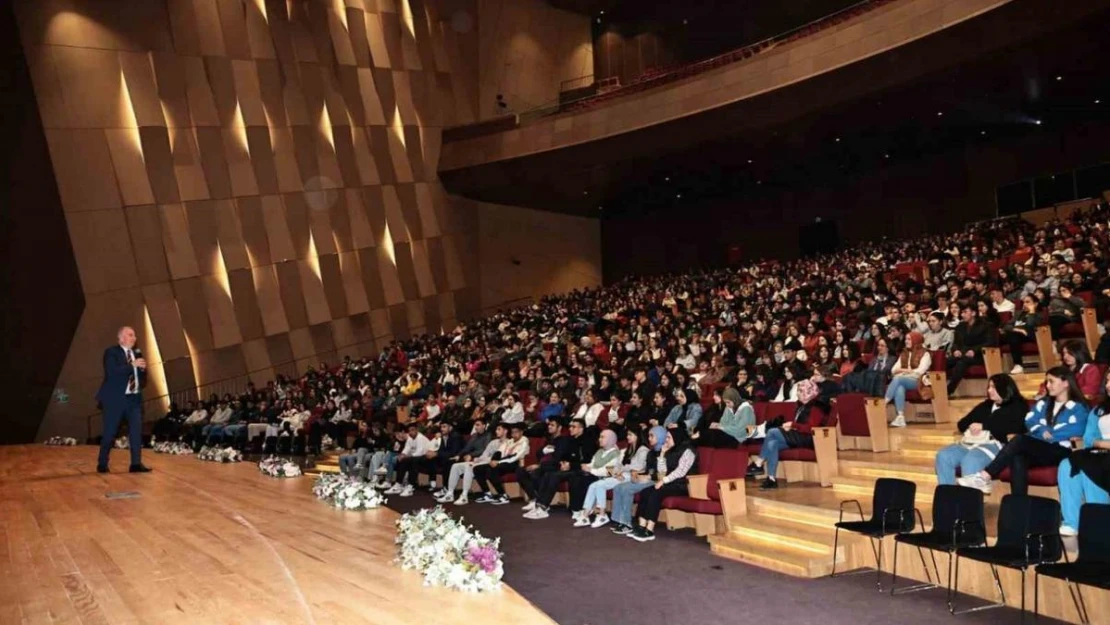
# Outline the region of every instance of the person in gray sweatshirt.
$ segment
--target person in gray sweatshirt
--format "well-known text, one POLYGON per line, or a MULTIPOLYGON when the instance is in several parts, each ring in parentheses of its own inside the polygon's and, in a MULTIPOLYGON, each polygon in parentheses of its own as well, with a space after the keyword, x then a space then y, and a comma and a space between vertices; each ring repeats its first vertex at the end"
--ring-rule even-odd
POLYGON ((445 488, 433 494, 439 503, 449 503, 453 501, 457 505, 464 505, 468 503, 468 497, 472 484, 474 467, 487 464, 508 436, 508 425, 498 424, 495 429, 496 438, 491 438, 484 421, 480 419, 474 422, 472 435, 458 455, 454 457, 445 488), (454 499, 454 493, 461 477, 462 489, 458 499, 454 499))

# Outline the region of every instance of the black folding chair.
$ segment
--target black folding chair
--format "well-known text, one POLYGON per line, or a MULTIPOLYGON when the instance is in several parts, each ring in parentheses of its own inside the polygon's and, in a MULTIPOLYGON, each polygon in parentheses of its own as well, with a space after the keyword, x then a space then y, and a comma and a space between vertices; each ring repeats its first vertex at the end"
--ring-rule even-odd
MULTIPOLYGON (((832 577, 836 577, 836 562, 840 530, 863 534, 869 538, 876 561, 876 584, 879 592, 883 592, 881 580, 883 541, 886 536, 912 532, 915 526, 914 507, 916 484, 910 481, 891 478, 881 478, 876 481, 873 494, 872 517, 865 520, 861 503, 857 500, 842 501, 840 505, 840 520, 835 524, 832 577), (860 516, 860 521, 843 521, 844 506, 855 503, 860 516)), ((842 575, 866 573, 866 568, 842 575)))
POLYGON ((1035 591, 1034 616, 1039 614, 1039 577, 1045 576, 1062 580, 1066 583, 1082 623, 1089 623, 1089 615, 1079 587, 1085 585, 1103 589, 1110 589, 1110 534, 1106 531, 1110 526, 1110 504, 1086 504, 1081 507, 1078 541, 1079 553, 1074 563, 1041 564, 1035 568, 1035 591))
MULTIPOLYGON (((938 485, 935 490, 932 505, 932 529, 924 532, 924 523, 921 521, 922 532, 895 535, 891 595, 909 593, 938 587, 940 580, 939 570, 935 558, 935 551, 943 551, 950 555, 959 548, 985 545, 984 497, 980 490, 954 485, 938 485), (901 542, 916 547, 928 581, 930 577, 929 568, 925 561, 923 548, 930 551, 935 581, 900 588, 896 587, 897 577, 898 547, 901 542)), ((952 586, 952 557, 948 561, 946 590, 952 586)))
POLYGON ((998 573, 998 566, 1021 571, 1021 608, 1023 620, 1025 612, 1025 577, 1027 568, 1041 564, 1053 563, 1066 556, 1059 533, 1060 517, 1060 504, 1056 500, 1040 497, 1010 494, 1002 499, 998 522, 998 538, 994 546, 958 548, 955 553, 955 572, 952 587, 949 593, 949 609, 952 614, 962 614, 1005 606, 1005 597, 998 573), (954 608, 954 599, 957 593, 960 559, 969 559, 989 564, 999 596, 998 602, 957 612, 954 608))

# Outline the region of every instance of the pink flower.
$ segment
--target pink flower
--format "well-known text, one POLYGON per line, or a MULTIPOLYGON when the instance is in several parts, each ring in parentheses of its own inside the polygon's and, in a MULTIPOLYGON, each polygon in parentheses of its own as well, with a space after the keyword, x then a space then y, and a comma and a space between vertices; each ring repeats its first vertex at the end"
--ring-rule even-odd
POLYGON ((469 563, 477 566, 487 573, 491 573, 496 570, 499 559, 499 553, 493 546, 479 546, 475 545, 470 547, 465 559, 469 563))

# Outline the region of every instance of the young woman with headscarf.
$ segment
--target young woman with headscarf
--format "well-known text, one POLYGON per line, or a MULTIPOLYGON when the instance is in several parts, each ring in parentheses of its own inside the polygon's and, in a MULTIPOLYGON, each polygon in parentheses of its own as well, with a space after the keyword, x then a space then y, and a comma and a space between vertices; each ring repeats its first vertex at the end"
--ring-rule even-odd
POLYGON ((922 380, 931 367, 931 354, 924 347, 924 336, 920 333, 915 331, 909 333, 906 347, 898 360, 891 369, 892 377, 885 394, 885 403, 894 402, 896 410, 896 416, 890 424, 891 427, 905 427, 906 423, 904 414, 907 392, 921 388, 922 380))
POLYGON ((606 493, 622 484, 630 482, 633 474, 644 474, 649 453, 649 447, 641 441, 639 432, 629 429, 626 435, 627 445, 617 464, 609 468, 607 475, 589 484, 582 505, 582 515, 588 523, 575 523, 575 527, 583 527, 588 524, 593 528, 599 528, 609 523, 610 519, 606 512, 606 493), (593 520, 589 522, 590 513, 597 513, 593 520))
POLYGON ((734 387, 729 387, 720 393, 724 407, 723 415, 718 422, 710 424, 704 433, 700 434, 697 440, 698 445, 719 448, 734 448, 749 437, 749 428, 756 425, 755 410, 750 402, 742 400, 739 392, 734 387))
POLYGON ((631 471, 628 479, 614 487, 611 509, 611 515, 614 525, 613 532, 617 534, 629 534, 633 532, 632 508, 635 495, 654 485, 653 478, 655 474, 659 455, 667 437, 667 430, 661 426, 654 426, 648 431, 647 440, 649 449, 643 471, 639 472, 631 471))
POLYGON ((669 429, 674 429, 684 424, 687 433, 694 432, 702 416, 702 410, 697 392, 689 389, 675 389, 674 396, 678 402, 671 410, 663 425, 669 429))
POLYGON ((588 487, 602 478, 612 477, 611 471, 620 466, 621 452, 617 445, 618 440, 616 435, 611 429, 601 430, 599 437, 599 447, 589 462, 581 465, 581 471, 572 474, 568 479, 569 501, 569 507, 572 512, 572 518, 575 527, 583 527, 590 524, 588 516, 588 509, 583 508, 588 487))
POLYGON ((656 461, 656 480, 654 486, 641 492, 637 512, 637 522, 630 537, 640 542, 655 540, 654 529, 662 507, 662 503, 667 497, 688 495, 688 476, 696 471, 697 453, 683 428, 672 428, 668 433, 656 461))
POLYGON ((766 476, 760 487, 761 491, 778 488, 776 475, 780 452, 792 448, 813 448, 813 428, 825 426, 829 420, 830 406, 820 395, 817 385, 811 380, 806 379, 798 383, 799 404, 792 421, 787 421, 779 428, 768 429, 759 456, 754 458, 748 470, 750 476, 756 476, 765 470, 766 476))

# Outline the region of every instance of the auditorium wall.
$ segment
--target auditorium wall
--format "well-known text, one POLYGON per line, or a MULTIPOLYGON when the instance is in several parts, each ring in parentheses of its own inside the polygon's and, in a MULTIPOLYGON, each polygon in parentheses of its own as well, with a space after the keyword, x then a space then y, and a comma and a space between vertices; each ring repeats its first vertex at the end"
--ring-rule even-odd
POLYGON ((201 387, 202 394, 301 370, 314 363, 373 354, 392 339, 447 328, 497 303, 497 294, 481 292, 478 208, 445 194, 436 175, 442 127, 475 121, 478 86, 478 20, 475 0, 117 0, 18 0, 14 5, 85 303, 55 385, 69 400, 51 403, 37 431, 40 438, 56 434, 80 436, 100 426, 93 396, 101 378, 101 354, 121 324, 133 324, 150 365, 147 398, 201 387))
POLYGON ((489 311, 504 303, 528 303, 542 295, 598 286, 602 281, 601 240, 600 221, 595 219, 482 202, 473 202, 477 211, 479 230, 480 301, 484 311, 489 311))
POLYGON ((592 74, 594 65, 590 17, 554 8, 544 0, 478 0, 480 23, 479 70, 480 89, 478 118, 484 120, 509 111, 518 113, 533 108, 554 103, 559 99, 560 83, 592 74), (503 94, 507 109, 501 109, 495 99, 498 94, 503 94))
POLYGON ((1022 137, 979 143, 954 151, 922 158, 909 159, 848 179, 820 181, 804 188, 770 190, 762 195, 717 200, 642 215, 603 219, 602 237, 606 283, 637 273, 651 274, 672 271, 674 267, 710 267, 725 265, 729 246, 740 246, 744 259, 797 257, 799 253, 798 231, 801 224, 820 218, 837 222, 843 244, 887 237, 904 238, 957 230, 965 224, 996 217, 995 190, 1001 184, 1110 161, 1110 124, 1097 122, 1058 128, 1044 127, 1022 137), (653 245, 643 246, 643 240, 653 240, 653 245))

